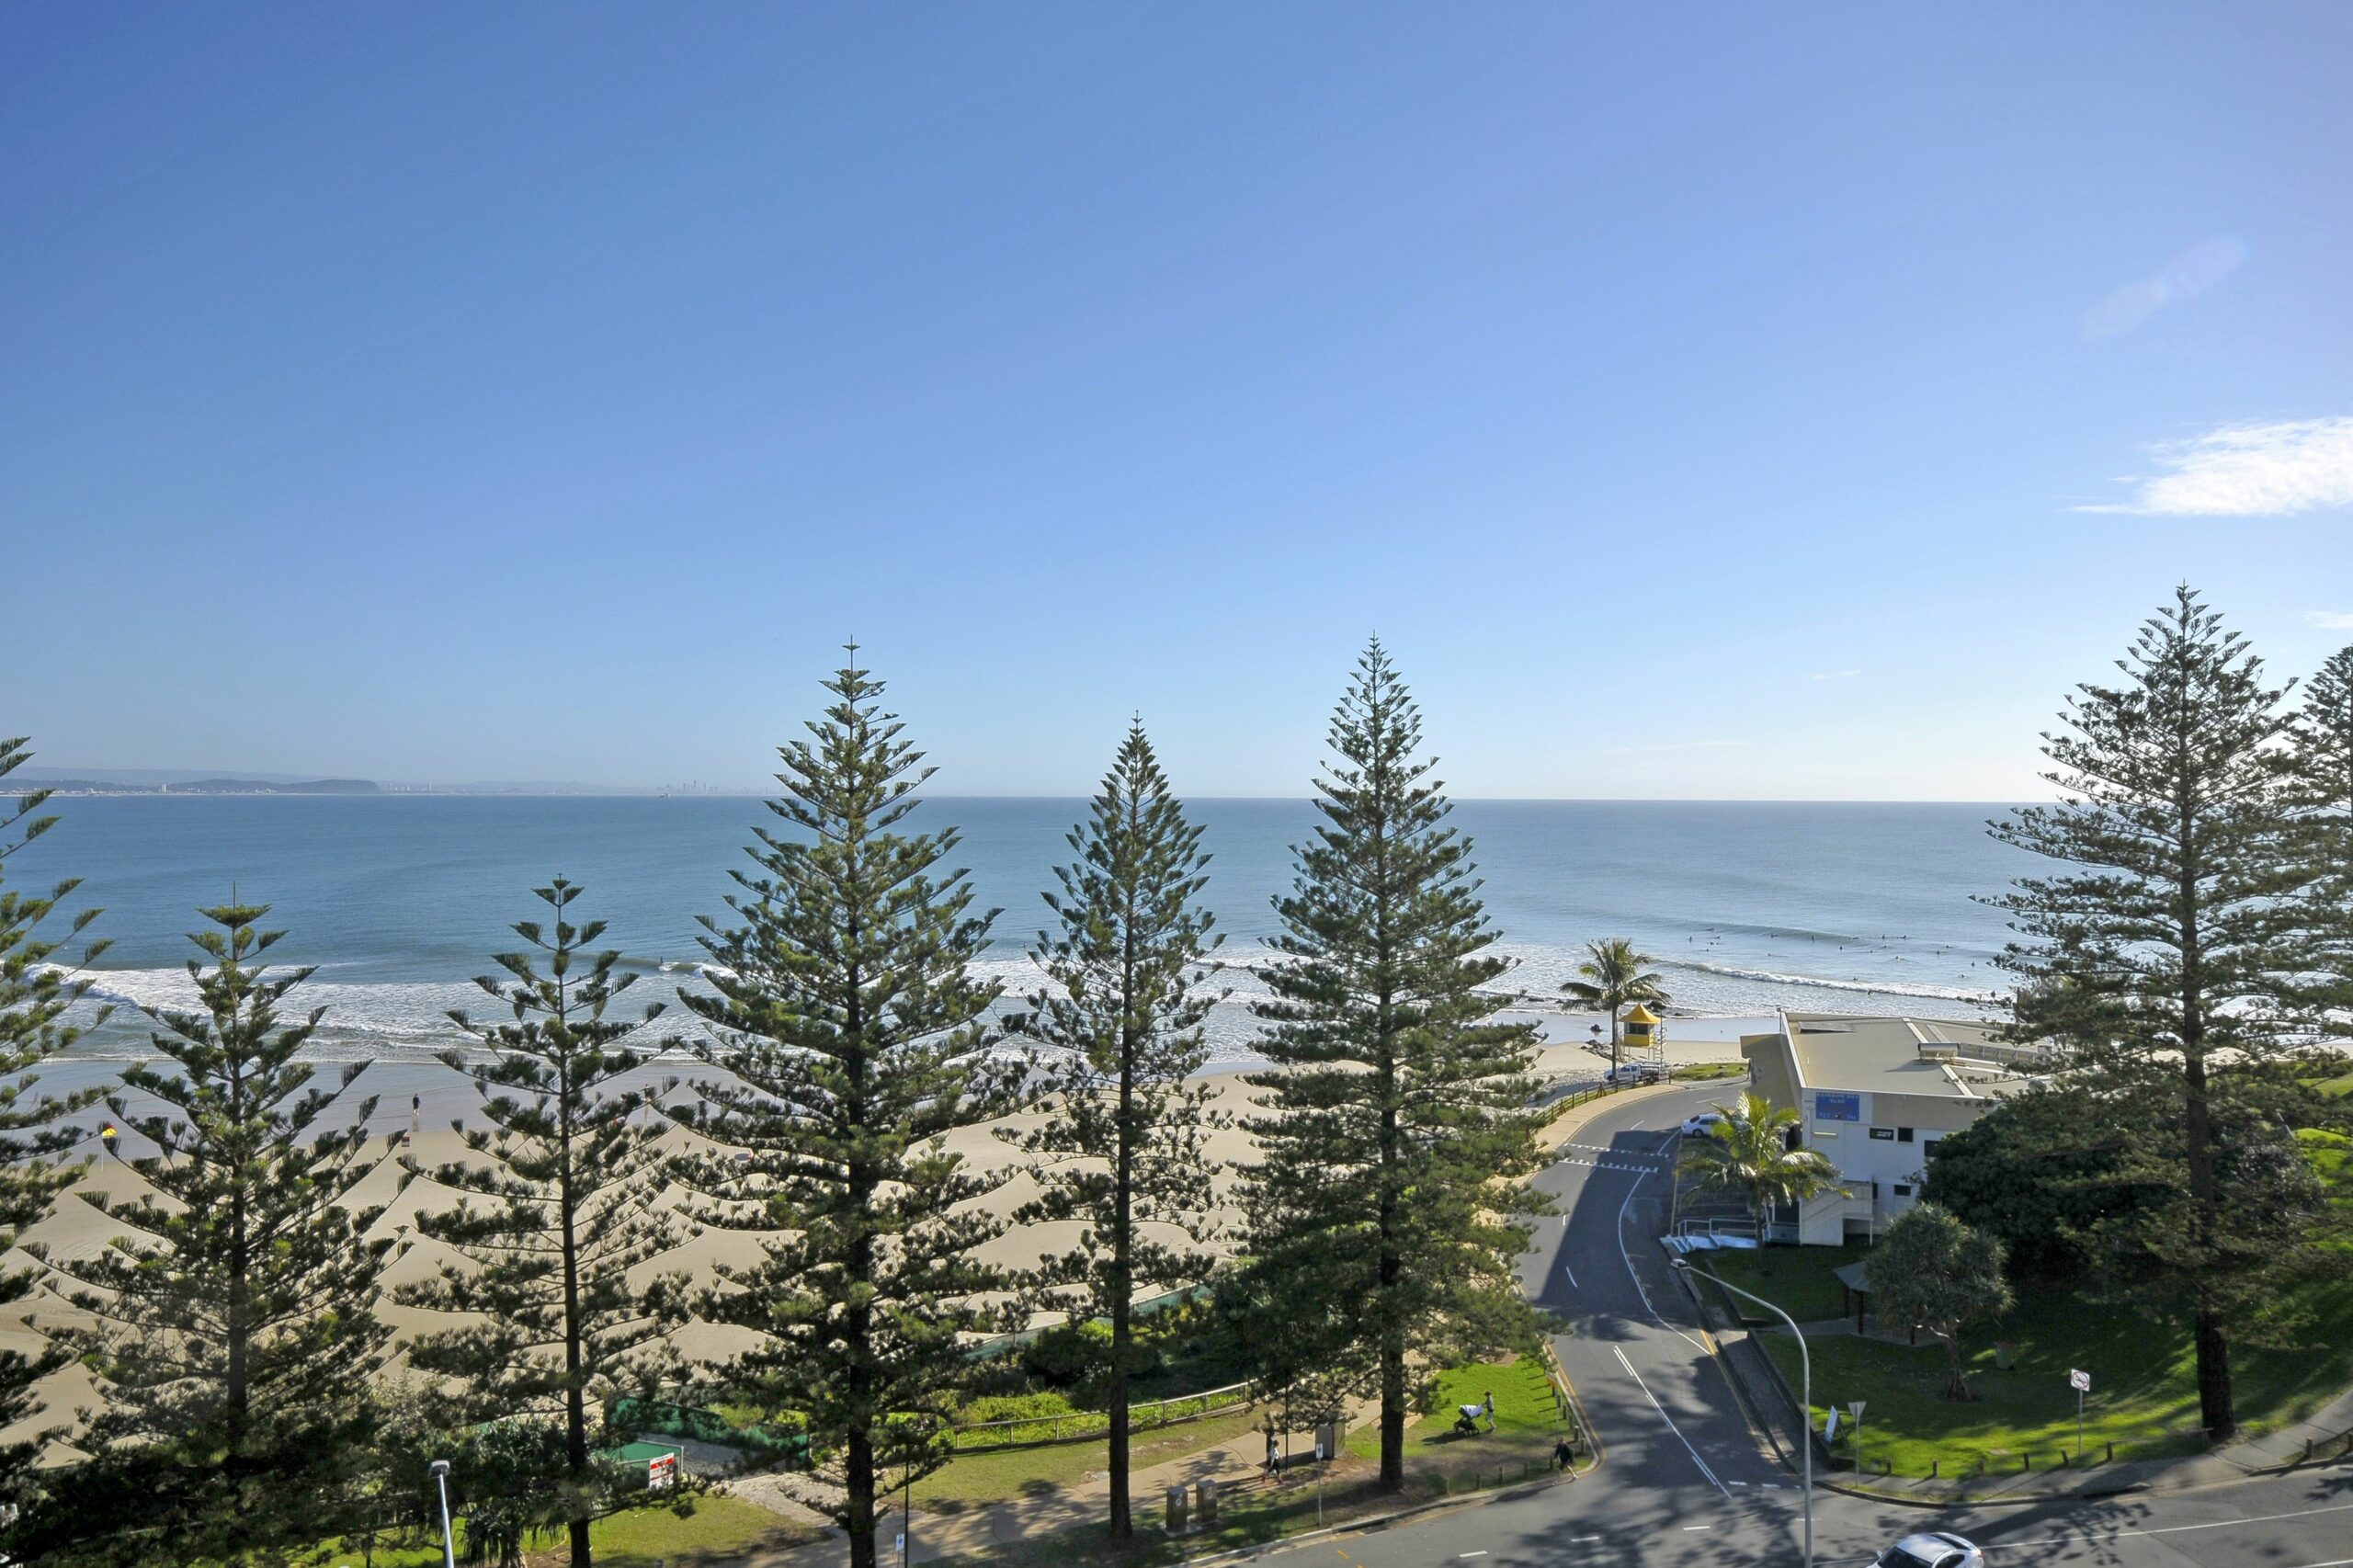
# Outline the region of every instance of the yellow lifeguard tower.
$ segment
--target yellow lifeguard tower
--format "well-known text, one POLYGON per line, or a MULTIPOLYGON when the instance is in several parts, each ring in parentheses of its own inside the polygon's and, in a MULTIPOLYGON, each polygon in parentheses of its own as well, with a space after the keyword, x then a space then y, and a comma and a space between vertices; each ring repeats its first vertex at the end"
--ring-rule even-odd
POLYGON ((1660 1017, 1638 1001, 1621 1018, 1623 1057, 1627 1060, 1663 1061, 1664 1037, 1660 1017))

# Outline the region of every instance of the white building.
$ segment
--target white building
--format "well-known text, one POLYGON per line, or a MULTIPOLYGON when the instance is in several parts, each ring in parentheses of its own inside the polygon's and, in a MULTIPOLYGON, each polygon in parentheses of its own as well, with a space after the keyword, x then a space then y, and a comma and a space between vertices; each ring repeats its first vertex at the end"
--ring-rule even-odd
POLYGON ((1807 1201, 1798 1216, 1798 1240, 1809 1244, 1836 1244, 1848 1237, 1871 1235, 1916 1200, 1929 1151, 1939 1138, 1967 1127, 2000 1099, 2027 1086, 2046 1061, 2040 1050, 2004 1042, 1995 1026, 1901 1017, 1864 1017, 1784 1011, 1776 1032, 1742 1037, 1753 1085, 1778 1108, 1796 1108, 1802 1143, 1825 1154, 1843 1176, 1843 1187, 1807 1201))

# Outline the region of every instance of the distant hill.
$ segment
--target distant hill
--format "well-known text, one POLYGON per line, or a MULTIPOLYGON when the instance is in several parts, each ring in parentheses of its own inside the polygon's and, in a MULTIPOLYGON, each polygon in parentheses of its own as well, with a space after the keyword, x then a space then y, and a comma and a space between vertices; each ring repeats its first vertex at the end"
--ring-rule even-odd
POLYGON ((199 778, 174 782, 141 782, 60 777, 27 779, 26 784, 64 794, 381 794, 381 787, 374 780, 340 778, 293 780, 223 778, 199 778))

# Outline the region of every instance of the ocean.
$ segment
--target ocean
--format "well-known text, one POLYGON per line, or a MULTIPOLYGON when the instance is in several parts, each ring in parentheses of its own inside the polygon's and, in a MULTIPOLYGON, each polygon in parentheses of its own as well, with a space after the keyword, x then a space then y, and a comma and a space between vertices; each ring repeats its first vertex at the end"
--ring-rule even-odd
MULTIPOLYGON (((272 956, 318 971, 289 1002, 327 1007, 315 1051, 345 1061, 415 1059, 461 1041, 444 1016, 451 1007, 486 1010, 472 978, 517 944, 507 926, 544 912, 529 891, 560 873, 586 890, 573 913, 607 921, 605 941, 642 975, 629 1002, 665 1001, 696 982, 698 915, 724 918, 729 878, 766 807, 746 798, 378 796, 59 797, 59 826, 9 861, 13 887, 81 877, 72 907, 102 906, 94 932, 113 939, 94 972, 99 994, 124 1003, 186 1003, 194 909, 234 897, 272 906, 267 924, 288 933, 272 956)), ((1973 1017, 2003 989, 1994 960, 2006 935, 2002 915, 1982 903, 2034 863, 1984 831, 1997 804, 1461 801, 1452 820, 1470 838, 1512 990, 1541 998, 1572 975, 1586 939, 1625 935, 1657 958, 1678 1015, 1754 1017, 1779 1007, 1973 1017)), ((1206 897, 1224 935, 1222 979, 1235 995, 1214 1014, 1209 1036, 1217 1062, 1252 1061, 1251 968, 1276 926, 1269 901, 1292 880, 1291 850, 1315 820, 1307 801, 1209 800, 1191 806, 1213 860, 1206 897)), ((979 907, 1001 907, 986 967, 1017 991, 1035 978, 1026 954, 1046 914, 1039 897, 1085 804, 1076 799, 937 798, 915 812, 912 826, 959 826, 979 907)), ((74 1051, 94 1059, 143 1055, 143 1023, 128 1007, 74 1051)), ((691 1032, 698 1020, 674 1006, 656 1029, 691 1032)))

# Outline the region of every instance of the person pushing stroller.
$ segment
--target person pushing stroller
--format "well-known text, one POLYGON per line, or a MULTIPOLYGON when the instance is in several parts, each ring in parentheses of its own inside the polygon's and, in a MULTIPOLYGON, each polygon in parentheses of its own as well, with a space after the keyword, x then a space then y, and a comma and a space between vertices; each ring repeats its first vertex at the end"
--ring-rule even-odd
POLYGON ((1483 1432, 1492 1433, 1496 1429, 1493 1392, 1488 1391, 1483 1403, 1466 1403, 1458 1405, 1458 1417, 1452 1430, 1458 1435, 1475 1436, 1483 1432))

